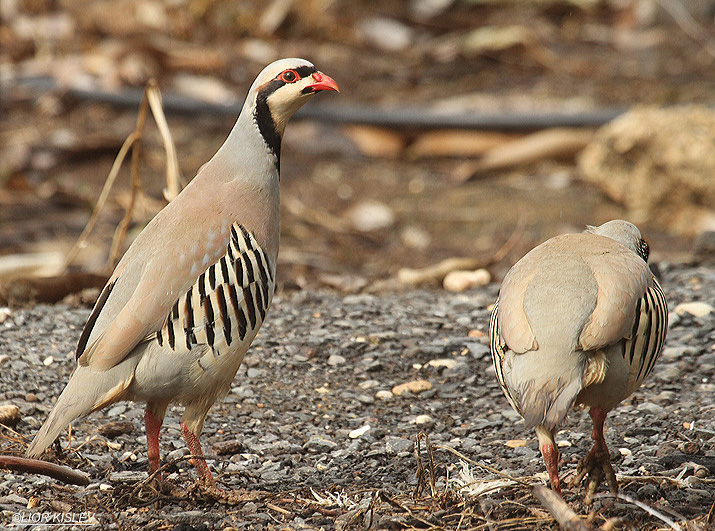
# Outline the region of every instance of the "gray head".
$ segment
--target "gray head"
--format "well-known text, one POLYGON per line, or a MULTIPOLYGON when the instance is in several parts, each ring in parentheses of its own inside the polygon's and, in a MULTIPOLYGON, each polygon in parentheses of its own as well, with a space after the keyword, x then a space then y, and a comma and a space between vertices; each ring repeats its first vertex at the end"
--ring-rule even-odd
POLYGON ((588 226, 584 232, 599 235, 610 238, 624 246, 632 250, 640 256, 647 262, 649 254, 649 246, 645 239, 643 239, 639 230, 636 226, 629 222, 622 220, 613 220, 605 223, 600 226, 588 226))

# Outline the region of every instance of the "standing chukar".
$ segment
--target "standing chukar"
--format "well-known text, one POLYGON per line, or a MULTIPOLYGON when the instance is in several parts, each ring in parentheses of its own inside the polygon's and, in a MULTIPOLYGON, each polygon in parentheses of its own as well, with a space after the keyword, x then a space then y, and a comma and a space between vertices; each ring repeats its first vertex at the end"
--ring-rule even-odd
POLYGON ((586 497, 588 503, 604 475, 612 492, 617 492, 617 484, 603 433, 606 414, 637 389, 654 366, 666 336, 668 319, 667 306, 663 292, 647 265, 649 246, 633 224, 616 219, 597 227, 588 227, 584 233, 557 236, 536 247, 515 264, 504 279, 490 322, 491 352, 498 380, 510 404, 535 429, 553 490, 560 493, 558 470, 559 453, 554 441, 554 433, 574 404, 588 406, 592 417, 594 446, 581 463, 573 484, 578 484, 587 474, 589 478, 586 497))
MULTIPOLYGON (((26 452, 29 457, 39 456, 72 420, 122 400, 147 402, 145 417, 150 473, 159 469, 159 433, 169 402, 180 402, 186 406, 181 419, 181 432, 192 455, 203 455, 199 439, 207 412, 216 400, 226 394, 246 352, 262 324, 273 296, 279 240, 279 163, 282 134, 290 117, 319 90, 339 90, 336 82, 303 59, 283 59, 266 66, 252 85, 237 121, 223 145, 183 191, 146 226, 123 256, 99 297, 81 335, 76 354, 78 365, 53 409, 26 452)), ((213 487, 214 481, 204 459, 193 461, 200 480, 213 487)))

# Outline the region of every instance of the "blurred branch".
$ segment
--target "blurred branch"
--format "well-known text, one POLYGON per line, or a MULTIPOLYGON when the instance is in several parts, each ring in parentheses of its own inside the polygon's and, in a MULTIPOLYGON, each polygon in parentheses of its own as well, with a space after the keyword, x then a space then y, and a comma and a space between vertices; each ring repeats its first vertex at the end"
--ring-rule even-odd
POLYGON ((127 137, 114 161, 111 169, 89 221, 82 232, 80 236, 66 257, 63 266, 62 270, 65 270, 74 259, 81 248, 85 246, 88 237, 96 224, 99 214, 104 206, 124 160, 129 150, 135 141, 142 135, 136 130, 127 137))
POLYGON ((147 93, 154 87, 150 87, 143 98, 139 110, 135 131, 138 135, 135 143, 133 144, 131 166, 131 190, 129 203, 125 211, 125 214, 116 229, 112 241, 108 261, 111 268, 115 267, 125 240, 129 225, 131 222, 136 201, 137 194, 141 193, 141 182, 138 171, 139 167, 139 157, 143 130, 146 119, 148 103, 147 93))
MULTIPOLYGON (((164 191, 165 198, 169 201, 178 195, 181 189, 181 181, 176 150, 162 107, 161 95, 155 82, 150 82, 141 99, 136 128, 125 140, 116 157, 88 223, 65 259, 62 270, 66 269, 86 242, 89 235, 95 226, 99 215, 105 204, 123 163, 130 148, 140 141, 146 120, 146 112, 147 103, 151 110, 163 139, 167 160, 166 174, 167 180, 167 187, 164 191)), ((131 169, 132 187, 131 197, 124 216, 117 228, 114 235, 109 259, 112 266, 118 255, 124 240, 128 226, 131 221, 137 195, 141 189, 138 173, 138 150, 134 149, 131 169)))
MULTIPOLYGON (((360 124, 399 129, 474 129, 510 131, 535 130, 556 127, 597 127, 605 124, 627 111, 627 108, 603 108, 591 110, 573 111, 520 112, 446 113, 418 107, 392 108, 369 107, 360 105, 346 106, 308 105, 297 112, 294 119, 312 119, 327 123, 344 124, 360 124)), ((139 107, 143 91, 128 86, 119 92, 73 88, 62 89, 49 77, 25 77, 13 80, 16 86, 41 92, 63 91, 65 95, 78 100, 103 103, 119 107, 139 107)), ((241 104, 216 104, 198 100, 174 93, 164 93, 162 99, 164 112, 185 115, 237 116, 241 109, 241 104)))
POLYGON ((656 0, 659 5, 674 19, 676 23, 681 29, 685 33, 696 42, 698 42, 702 47, 711 57, 715 58, 715 39, 713 39, 706 29, 703 28, 684 6, 683 3, 677 0, 656 0))
POLYGON ((146 93, 152 112, 160 132, 165 148, 167 160, 166 174, 167 182, 167 188, 164 189, 164 197, 169 202, 175 198, 181 190, 181 177, 175 145, 168 126, 164 113, 161 94, 155 81, 151 80, 147 89, 146 93))

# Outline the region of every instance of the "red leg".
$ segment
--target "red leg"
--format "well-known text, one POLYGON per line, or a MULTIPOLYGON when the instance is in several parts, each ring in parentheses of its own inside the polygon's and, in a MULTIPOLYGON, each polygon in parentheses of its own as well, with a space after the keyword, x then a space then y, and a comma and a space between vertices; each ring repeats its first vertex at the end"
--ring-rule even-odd
POLYGON ((542 425, 537 425, 535 430, 539 443, 539 447, 550 479, 550 483, 552 488, 556 493, 561 494, 561 490, 558 469, 560 454, 554 440, 553 431, 542 425))
MULTIPOLYGON (((163 416, 159 418, 155 415, 151 408, 148 405, 145 414, 145 426, 147 441, 147 452, 149 463, 149 473, 150 475, 160 468, 159 439, 159 434, 163 421, 163 416)), ((158 479, 161 479, 161 475, 157 475, 158 479)))
POLYGON ((592 407, 589 412, 593 423, 592 437, 594 444, 592 448, 585 457, 579 464, 577 475, 573 480, 572 485, 577 485, 588 475, 588 483, 584 500, 585 504, 590 504, 600 482, 605 478, 610 490, 614 494, 618 492, 618 487, 614 471, 610 461, 610 455, 606 443, 604 435, 604 424, 607 413, 602 407, 592 407))
MULTIPOLYGON (((191 454, 192 455, 203 456, 203 454, 200 442, 197 436, 182 422, 181 425, 181 432, 184 439, 191 454)), ((192 459, 191 462, 197 472, 199 479, 210 485, 214 485, 214 480, 206 462, 204 459, 192 459)))
POLYGON ((558 473, 559 453, 558 449, 552 444, 546 444, 541 449, 541 451, 547 471, 549 475, 550 481, 552 488, 556 493, 561 494, 560 482, 558 473))
POLYGON ((593 423, 592 438, 594 441, 594 449, 597 447, 602 450, 608 451, 607 448, 604 436, 604 425, 606 416, 606 412, 600 407, 592 407, 589 411, 593 423))

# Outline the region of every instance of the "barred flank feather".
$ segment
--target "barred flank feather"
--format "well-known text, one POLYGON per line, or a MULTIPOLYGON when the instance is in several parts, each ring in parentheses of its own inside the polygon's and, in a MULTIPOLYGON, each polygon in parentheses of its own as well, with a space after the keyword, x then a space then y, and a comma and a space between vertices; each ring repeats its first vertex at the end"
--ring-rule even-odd
POLYGON ((225 254, 204 273, 200 275, 197 281, 176 303, 167 317, 164 325, 156 334, 156 340, 161 347, 167 337, 171 350, 184 349, 190 350, 198 345, 208 345, 216 356, 226 353, 235 339, 242 341, 248 332, 255 331, 261 326, 271 301, 274 289, 274 268, 253 235, 236 222, 231 229, 231 238, 225 254))

